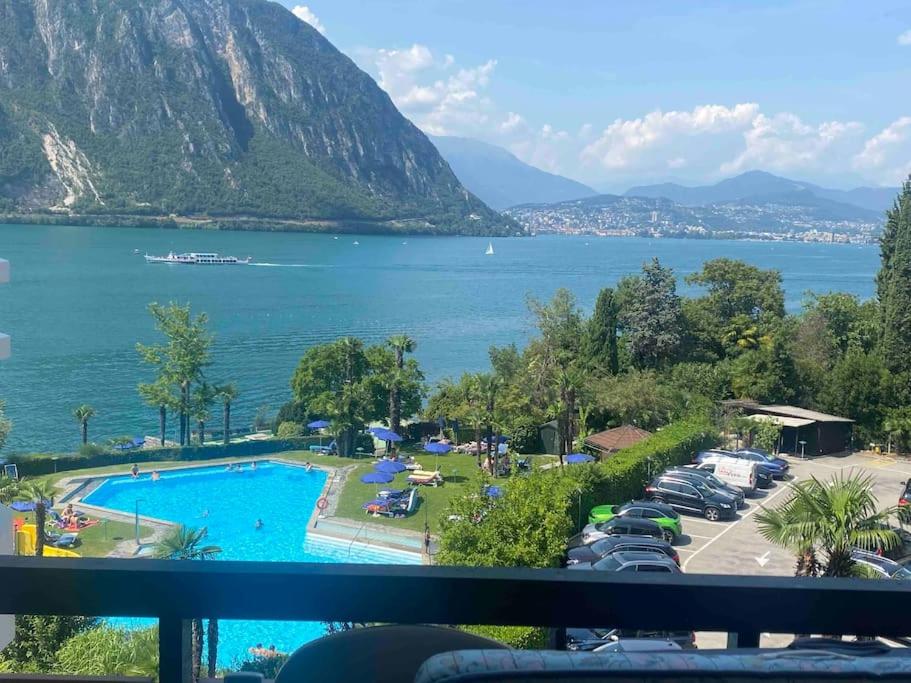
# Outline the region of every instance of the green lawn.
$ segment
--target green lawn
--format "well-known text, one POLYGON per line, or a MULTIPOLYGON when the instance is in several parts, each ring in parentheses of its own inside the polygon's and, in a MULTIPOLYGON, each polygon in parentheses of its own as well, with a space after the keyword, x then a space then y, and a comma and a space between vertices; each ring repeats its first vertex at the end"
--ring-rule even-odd
MULTIPOLYGON (((101 520, 99 524, 78 531, 79 544, 71 549, 85 557, 103 557, 108 555, 121 541, 135 538, 134 524, 108 520, 101 520)), ((17 513, 15 517, 24 517, 28 523, 34 523, 34 513, 17 513)), ((140 538, 145 537, 151 534, 152 530, 147 527, 140 526, 140 538)))
POLYGON ((439 469, 446 483, 439 487, 419 486, 419 503, 416 511, 406 518, 394 519, 382 516, 374 518, 362 510, 362 504, 375 498, 378 488, 408 489, 407 471, 398 474, 392 483, 380 486, 362 483, 359 478, 364 474, 373 470, 373 462, 363 462, 351 473, 341 494, 336 514, 341 517, 423 532, 425 522, 429 524, 432 532, 438 532, 440 518, 450 499, 464 493, 474 478, 478 469, 475 456, 453 453, 437 456, 424 452, 414 454, 417 461, 427 470, 439 469))

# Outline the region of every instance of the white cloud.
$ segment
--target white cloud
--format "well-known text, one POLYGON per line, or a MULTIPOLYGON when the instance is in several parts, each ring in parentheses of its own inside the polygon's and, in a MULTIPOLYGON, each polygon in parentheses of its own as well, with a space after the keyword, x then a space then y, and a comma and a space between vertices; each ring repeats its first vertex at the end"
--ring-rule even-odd
POLYGON ((524 118, 515 112, 509 112, 506 117, 500 125, 499 130, 504 133, 508 133, 516 130, 521 125, 525 124, 524 118))
MULTIPOLYGON (((481 130, 487 132, 496 113, 485 93, 497 62, 492 59, 474 67, 458 68, 454 57, 448 54, 438 58, 426 45, 415 44, 406 49, 360 50, 357 56, 363 67, 375 75, 378 83, 390 96, 402 112, 426 132, 439 135, 457 133, 479 135, 481 130)), ((521 124, 521 117, 515 118, 508 115, 499 125, 514 128, 521 124)))
POLYGON ((897 38, 897 43, 903 46, 907 46, 911 45, 911 29, 909 29, 900 34, 897 38))
POLYGON ((854 156, 852 162, 854 167, 874 174, 877 180, 886 184, 895 184, 904 180, 911 171, 911 116, 902 116, 865 142, 863 149, 854 156))
POLYGON ((319 19, 307 5, 297 5, 291 10, 293 14, 303 21, 310 25, 320 33, 325 35, 326 32, 325 27, 319 19))
POLYGON ((745 103, 729 107, 718 105, 704 105, 695 107, 692 111, 653 111, 643 117, 631 120, 617 119, 604 130, 598 139, 586 146, 581 153, 582 160, 598 163, 608 170, 618 170, 653 165, 657 161, 664 162, 668 157, 666 151, 669 146, 674 146, 683 138, 692 138, 741 130, 749 125, 758 113, 759 107, 753 103, 745 103))
POLYGON ((835 147, 839 142, 849 139, 862 131, 862 125, 856 122, 823 122, 817 126, 809 125, 793 114, 785 112, 770 116, 760 113, 753 119, 749 128, 743 133, 744 149, 732 160, 721 165, 721 173, 728 174, 756 168, 780 171, 816 169, 829 160, 829 153, 840 151, 835 147))

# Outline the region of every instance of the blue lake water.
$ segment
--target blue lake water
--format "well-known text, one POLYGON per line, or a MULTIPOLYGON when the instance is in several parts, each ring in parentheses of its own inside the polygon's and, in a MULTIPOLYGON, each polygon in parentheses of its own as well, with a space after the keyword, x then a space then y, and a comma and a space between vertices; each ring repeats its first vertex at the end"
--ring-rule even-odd
POLYGON ((288 380, 302 352, 311 345, 350 334, 375 343, 404 330, 418 341, 417 356, 430 380, 486 367, 489 345, 526 342, 532 330, 525 302, 528 293, 545 299, 561 286, 573 289, 583 307, 590 310, 599 289, 640 268, 642 263, 656 255, 682 278, 713 257, 727 256, 783 272, 789 310, 798 309, 805 292, 840 290, 868 297, 874 293, 873 278, 878 267, 878 247, 865 246, 697 240, 609 239, 544 236, 531 239, 494 239, 495 256, 484 256, 487 238, 340 236, 306 234, 31 226, 0 226, 0 256, 11 260, 13 282, 0 288, 0 329, 13 336, 13 357, 0 364, 0 393, 15 424, 7 449, 18 451, 69 449, 78 445, 79 430, 70 413, 80 403, 91 403, 98 413, 90 426, 91 438, 157 433, 157 410, 143 406, 136 393, 136 382, 149 378, 135 351, 136 341, 151 342, 156 338, 146 307, 150 301, 181 301, 209 314, 216 341, 209 375, 213 381, 234 381, 242 392, 235 406, 235 426, 250 423, 258 407, 268 405, 274 412, 290 395, 288 380), (211 251, 241 257, 249 255, 260 265, 216 267, 149 265, 133 249, 154 254, 187 251, 211 251))
MULTIPOLYGON (((375 564, 419 564, 421 556, 342 542, 330 542, 308 537, 306 525, 326 480, 324 472, 262 461, 254 471, 248 466, 242 471, 227 471, 222 467, 203 467, 162 473, 159 481, 152 481, 148 473, 135 480, 128 475, 110 478, 86 498, 84 502, 130 513, 138 509, 141 514, 194 527, 205 526, 208 530, 207 542, 223 548, 217 560, 276 561, 375 564), (254 528, 257 519, 264 521, 261 529, 254 528)), ((259 643, 287 652, 325 633, 320 623, 294 623, 267 621, 220 621, 219 665, 229 666, 246 658, 248 649, 259 643)), ((120 624, 132 624, 136 620, 116 620, 120 624)))

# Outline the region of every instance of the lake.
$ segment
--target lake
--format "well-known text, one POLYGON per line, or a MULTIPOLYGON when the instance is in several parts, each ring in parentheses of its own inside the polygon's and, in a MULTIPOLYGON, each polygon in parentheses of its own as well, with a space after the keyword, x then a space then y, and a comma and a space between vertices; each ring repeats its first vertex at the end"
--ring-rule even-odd
POLYGON ((141 403, 135 385, 151 377, 136 355, 135 342, 153 343, 157 338, 147 308, 148 302, 188 302, 208 314, 216 337, 210 380, 235 382, 241 393, 234 407, 234 427, 250 423, 258 407, 268 405, 273 412, 290 397, 289 379, 302 352, 311 345, 349 334, 373 343, 405 331, 418 341, 416 355, 430 380, 486 368, 488 346, 526 342, 532 330, 525 302, 528 294, 547 299, 558 287, 570 288, 589 311, 599 290, 638 268, 654 255, 681 277, 698 270, 704 260, 725 256, 782 271, 789 310, 798 310, 805 291, 844 291, 872 297, 880 257, 876 246, 728 241, 543 236, 529 239, 493 239, 496 255, 484 256, 487 238, 401 237, 77 227, 0 225, 0 255, 11 262, 12 282, 0 288, 0 330, 12 335, 13 358, 0 363, 0 392, 14 425, 7 451, 67 450, 79 446, 79 429, 70 412, 80 403, 90 403, 98 413, 90 425, 90 439, 157 433, 157 411, 141 403), (142 253, 165 254, 173 250, 252 256, 257 265, 202 267, 145 264, 142 253))

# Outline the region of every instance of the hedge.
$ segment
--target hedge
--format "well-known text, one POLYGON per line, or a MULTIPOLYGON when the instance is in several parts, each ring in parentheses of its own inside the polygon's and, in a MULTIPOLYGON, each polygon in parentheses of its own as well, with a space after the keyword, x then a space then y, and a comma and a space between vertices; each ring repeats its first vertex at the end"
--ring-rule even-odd
MULTIPOLYGON (((198 461, 234 457, 254 457, 290 451, 308 450, 309 446, 319 444, 321 438, 314 436, 296 438, 238 442, 227 444, 216 444, 201 446, 154 448, 119 451, 106 451, 87 454, 69 453, 57 454, 49 453, 6 456, 6 462, 17 465, 20 476, 38 476, 80 469, 156 461, 198 461)), ((357 445, 372 453, 372 438, 358 439, 357 445)), ((332 439, 322 438, 324 446, 332 439)))
POLYGON ((547 648, 547 634, 545 629, 540 627, 508 626, 462 626, 461 630, 502 643, 514 649, 534 650, 547 648))
MULTIPOLYGON (((590 466, 574 466, 566 468, 567 472, 579 482, 582 493, 581 514, 583 526, 591 507, 602 504, 620 503, 635 499, 641 499, 645 484, 667 467, 689 464, 698 451, 716 446, 719 442, 719 435, 708 421, 692 420, 672 423, 641 442, 607 457, 604 462, 590 466)), ((580 515, 577 511, 572 511, 574 519, 580 515)))

